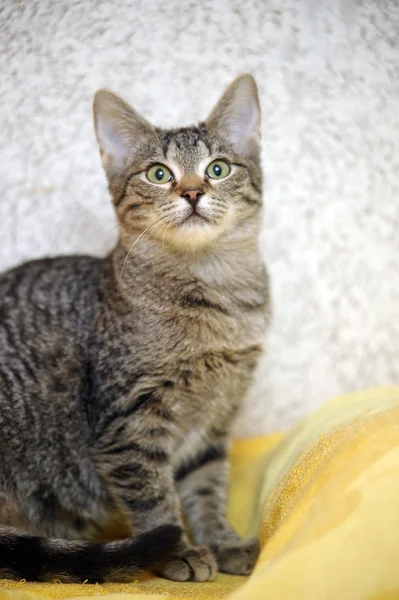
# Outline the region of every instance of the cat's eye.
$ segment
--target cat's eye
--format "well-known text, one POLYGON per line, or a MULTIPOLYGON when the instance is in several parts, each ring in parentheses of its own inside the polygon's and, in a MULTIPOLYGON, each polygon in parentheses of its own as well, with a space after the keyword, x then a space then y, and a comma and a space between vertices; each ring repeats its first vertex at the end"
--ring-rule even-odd
POLYGON ((230 172, 230 166, 225 162, 221 160, 215 160, 206 168, 206 173, 210 178, 219 180, 225 178, 230 172))
POLYGON ((164 165, 160 164, 155 164, 147 171, 146 175, 148 180, 152 183, 161 185, 169 182, 174 179, 172 172, 164 165))

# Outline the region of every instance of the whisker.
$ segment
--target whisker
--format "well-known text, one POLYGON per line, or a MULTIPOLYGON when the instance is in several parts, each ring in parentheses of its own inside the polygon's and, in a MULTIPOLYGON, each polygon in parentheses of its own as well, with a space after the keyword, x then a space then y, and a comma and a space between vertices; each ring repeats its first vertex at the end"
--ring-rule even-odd
POLYGON ((212 247, 213 248, 215 248, 214 242, 212 240, 204 231, 204 237, 206 238, 208 242, 212 247))
POLYGON ((113 227, 104 233, 99 237, 99 240, 103 239, 107 234, 113 231, 118 228, 119 228, 119 223, 117 224, 113 227))
POLYGON ((165 246, 165 236, 167 231, 169 227, 171 227, 172 224, 170 223, 166 223, 166 225, 163 235, 163 249, 165 246))
POLYGON ((128 252, 124 260, 119 278, 118 285, 118 293, 119 295, 121 280, 122 282, 122 278, 126 263, 131 253, 136 245, 144 235, 148 232, 150 233, 155 227, 157 225, 162 221, 163 221, 163 218, 161 218, 152 225, 146 228, 136 239, 133 243, 128 252))

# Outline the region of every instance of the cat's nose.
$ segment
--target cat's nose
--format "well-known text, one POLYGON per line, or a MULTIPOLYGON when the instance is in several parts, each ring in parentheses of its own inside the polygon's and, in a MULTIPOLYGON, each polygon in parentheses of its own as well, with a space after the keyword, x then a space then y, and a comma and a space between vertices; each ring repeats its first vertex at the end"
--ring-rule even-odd
POLYGON ((202 195, 203 196, 204 195, 204 191, 200 188, 191 188, 183 191, 181 195, 183 197, 191 204, 193 208, 195 208, 199 201, 202 195))

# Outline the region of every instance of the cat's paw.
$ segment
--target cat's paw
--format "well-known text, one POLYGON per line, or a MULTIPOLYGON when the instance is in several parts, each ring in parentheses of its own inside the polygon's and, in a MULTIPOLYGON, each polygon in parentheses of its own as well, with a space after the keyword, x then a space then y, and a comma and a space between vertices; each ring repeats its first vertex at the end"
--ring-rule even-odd
POLYGON ((252 571, 260 552, 259 542, 253 538, 248 540, 227 544, 223 544, 212 546, 212 550, 216 558, 219 570, 224 573, 239 575, 249 575, 252 571))
POLYGON ((217 572, 217 564, 215 558, 210 550, 205 547, 190 547, 181 550, 178 554, 172 556, 159 573, 163 577, 178 582, 191 581, 199 582, 212 581, 215 579, 217 572))

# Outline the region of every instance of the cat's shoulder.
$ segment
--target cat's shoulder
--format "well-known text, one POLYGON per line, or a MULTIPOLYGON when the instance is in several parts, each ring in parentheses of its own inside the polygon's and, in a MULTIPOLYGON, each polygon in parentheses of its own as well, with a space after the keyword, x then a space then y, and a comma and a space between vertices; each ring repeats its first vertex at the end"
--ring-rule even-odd
POLYGON ((97 280, 101 267, 102 260, 95 257, 84 255, 73 255, 67 256, 47 257, 22 263, 0 274, 0 298, 4 299, 11 296, 24 294, 27 301, 31 293, 38 288, 45 288, 49 292, 54 286, 61 287, 75 287, 80 283, 86 282, 86 287, 93 279, 97 280))

